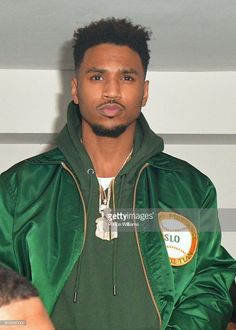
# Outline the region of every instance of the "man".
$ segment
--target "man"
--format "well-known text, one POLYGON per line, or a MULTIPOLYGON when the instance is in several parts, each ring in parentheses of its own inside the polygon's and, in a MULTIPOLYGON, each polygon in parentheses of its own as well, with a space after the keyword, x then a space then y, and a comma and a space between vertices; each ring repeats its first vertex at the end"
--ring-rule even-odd
POLYGON ((147 103, 149 82, 145 78, 150 55, 147 45, 150 35, 146 29, 127 20, 111 18, 92 23, 74 33, 74 55, 76 74, 72 81, 72 102, 69 106, 67 124, 58 137, 56 149, 25 161, 15 166, 1 176, 1 230, 0 235, 1 249, 0 260, 31 279, 38 289, 57 329, 121 330, 188 329, 225 329, 231 313, 231 304, 228 290, 236 272, 235 262, 220 245, 220 233, 216 210, 216 196, 214 187, 208 178, 187 163, 163 153, 163 141, 151 131, 140 109, 147 103), (117 221, 119 216, 123 219, 131 219, 128 230, 124 230, 123 221, 117 221))
POLYGON ((32 284, 11 269, 4 268, 0 268, 0 330, 15 330, 19 329, 32 330, 37 330, 41 329, 46 330, 53 330, 54 328, 38 295, 37 290, 32 285, 32 284))

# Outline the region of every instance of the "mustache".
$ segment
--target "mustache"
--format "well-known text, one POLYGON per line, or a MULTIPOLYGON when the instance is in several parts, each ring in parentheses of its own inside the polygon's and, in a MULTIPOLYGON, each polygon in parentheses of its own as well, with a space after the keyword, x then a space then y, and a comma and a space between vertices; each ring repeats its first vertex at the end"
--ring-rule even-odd
POLYGON ((111 102, 107 102, 107 101, 97 106, 97 109, 100 110, 103 108, 107 107, 111 107, 118 106, 121 110, 125 110, 125 106, 121 103, 114 100, 111 102))

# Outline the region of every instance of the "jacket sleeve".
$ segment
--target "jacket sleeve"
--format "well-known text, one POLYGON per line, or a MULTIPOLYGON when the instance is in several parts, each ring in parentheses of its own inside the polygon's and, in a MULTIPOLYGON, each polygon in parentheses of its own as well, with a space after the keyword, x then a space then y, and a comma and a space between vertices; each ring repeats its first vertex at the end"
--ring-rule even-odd
POLYGON ((15 195, 13 187, 10 184, 10 180, 8 180, 8 176, 3 174, 4 175, 0 175, 0 263, 2 266, 6 266, 11 268, 17 271, 17 266, 14 252, 13 237, 13 223, 15 203, 15 195))
POLYGON ((216 194, 214 186, 208 180, 207 187, 207 192, 200 211, 199 243, 198 247, 196 271, 191 282, 186 288, 180 298, 176 303, 170 320, 166 329, 171 330, 200 330, 225 330, 232 311, 232 307, 229 292, 230 287, 236 272, 236 263, 227 252, 224 248, 220 246, 221 235, 216 206, 216 194))

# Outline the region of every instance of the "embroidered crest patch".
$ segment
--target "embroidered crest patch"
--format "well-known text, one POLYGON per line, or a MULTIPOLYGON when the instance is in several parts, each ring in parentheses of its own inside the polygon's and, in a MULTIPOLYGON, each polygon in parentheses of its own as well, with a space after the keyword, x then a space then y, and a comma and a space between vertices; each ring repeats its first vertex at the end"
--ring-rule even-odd
POLYGON ((174 212, 159 212, 158 219, 163 236, 165 242, 171 265, 174 266, 182 266, 190 262, 195 255, 198 243, 198 236, 196 228, 191 221, 182 215, 174 212))

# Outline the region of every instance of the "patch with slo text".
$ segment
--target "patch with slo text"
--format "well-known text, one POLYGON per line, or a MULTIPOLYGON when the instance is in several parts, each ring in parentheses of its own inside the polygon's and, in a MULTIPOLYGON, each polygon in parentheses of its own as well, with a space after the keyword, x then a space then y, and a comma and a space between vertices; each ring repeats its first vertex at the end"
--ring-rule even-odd
POLYGON ((182 215, 174 212, 159 212, 158 219, 169 257, 172 266, 182 266, 190 262, 194 256, 196 252, 198 244, 198 236, 196 228, 192 222, 188 219, 182 215))

